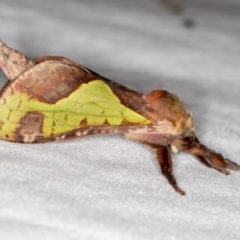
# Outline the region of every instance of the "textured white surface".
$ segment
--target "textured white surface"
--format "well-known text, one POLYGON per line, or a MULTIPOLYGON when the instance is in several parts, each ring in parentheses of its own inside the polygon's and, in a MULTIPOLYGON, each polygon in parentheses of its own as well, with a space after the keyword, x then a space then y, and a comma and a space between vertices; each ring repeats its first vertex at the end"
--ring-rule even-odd
MULTIPOLYGON (((188 194, 182 198, 166 182, 157 165, 154 152, 139 144, 126 140, 121 136, 111 136, 91 137, 58 143, 52 143, 36 145, 22 145, 0 141, 0 237, 5 240, 56 239, 113 240, 194 239, 240 239, 240 173, 233 172, 230 176, 225 176, 200 164, 191 156, 183 154, 174 155, 174 172, 179 184, 188 194)), ((6 43, 33 58, 45 55, 62 55, 72 59, 105 76, 139 91, 147 92, 153 89, 163 88, 176 93, 188 104, 195 117, 198 135, 202 142, 215 149, 234 161, 240 163, 240 111, 239 107, 240 99, 240 43, 240 2, 231 0, 182 1, 185 8, 184 16, 175 16, 163 9, 157 0, 104 0, 60 1, 2 0, 0 10, 0 36, 6 43), (197 26, 192 29, 185 28, 182 23, 185 17, 193 18, 197 26)), ((0 78, 3 83, 5 77, 1 74, 0 78)))

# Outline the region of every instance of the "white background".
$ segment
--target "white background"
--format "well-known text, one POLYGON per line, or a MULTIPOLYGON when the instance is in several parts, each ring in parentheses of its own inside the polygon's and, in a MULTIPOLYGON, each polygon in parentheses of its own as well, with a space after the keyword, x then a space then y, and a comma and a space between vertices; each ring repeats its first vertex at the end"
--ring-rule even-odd
MULTIPOLYGON (((0 141, 0 239, 8 240, 57 239, 110 240, 197 239, 240 239, 240 173, 234 171, 229 177, 202 165, 190 155, 178 154, 173 157, 175 175, 181 188, 186 191, 187 196, 181 196, 174 191, 161 174, 153 152, 140 144, 126 140, 123 136, 105 135, 88 137, 65 142, 30 145, 17 144, 0 141)), ((195 117, 197 133, 202 142, 240 164, 240 33, 240 1, 229 0, 181 1, 184 11, 182 15, 175 15, 163 8, 159 0, 75 0, 61 1, 55 0, 31 1, 1 0, 0 9, 0 36, 5 43, 32 58, 48 55, 63 55, 111 79, 141 92, 148 92, 154 89, 166 89, 179 95, 188 105, 195 117), (195 28, 186 28, 183 23, 184 19, 192 19, 195 23, 195 28)), ((2 83, 7 80, 1 71, 0 79, 2 83)))

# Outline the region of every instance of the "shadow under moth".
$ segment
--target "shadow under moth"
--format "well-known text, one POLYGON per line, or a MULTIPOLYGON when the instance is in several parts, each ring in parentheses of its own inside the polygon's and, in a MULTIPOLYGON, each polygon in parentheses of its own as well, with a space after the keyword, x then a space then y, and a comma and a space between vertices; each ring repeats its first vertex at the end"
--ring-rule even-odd
POLYGON ((175 95, 164 90, 154 90, 146 94, 139 93, 104 77, 64 57, 52 56, 46 56, 31 60, 24 55, 0 42, 0 66, 9 80, 1 91, 0 100, 0 139, 12 142, 27 143, 37 143, 67 139, 73 137, 80 137, 95 134, 116 134, 121 133, 130 139, 147 145, 155 150, 162 173, 177 192, 184 195, 184 191, 180 189, 172 172, 172 164, 171 153, 184 152, 192 154, 201 162, 225 174, 230 174, 227 169, 240 170, 240 166, 224 157, 201 143, 196 136, 193 118, 182 101, 175 95))

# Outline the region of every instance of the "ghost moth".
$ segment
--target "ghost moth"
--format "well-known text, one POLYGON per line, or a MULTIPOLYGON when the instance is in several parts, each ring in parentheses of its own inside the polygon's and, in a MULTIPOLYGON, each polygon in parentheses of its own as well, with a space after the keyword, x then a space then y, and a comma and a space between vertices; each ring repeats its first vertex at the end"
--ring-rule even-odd
POLYGON ((80 137, 94 134, 121 133, 130 139, 144 144, 155 150, 162 173, 177 192, 183 195, 184 191, 180 189, 173 174, 171 153, 184 152, 192 154, 201 162, 225 174, 229 174, 229 170, 240 170, 240 166, 202 144, 195 135, 195 128, 192 115, 188 111, 186 105, 175 95, 164 90, 154 90, 146 95, 130 89, 104 77, 64 57, 52 56, 42 57, 32 60, 1 42, 0 43, 0 66, 8 78, 8 81, 2 90, 0 96, 0 139, 12 142, 27 143, 39 143, 65 139, 73 137, 80 137))

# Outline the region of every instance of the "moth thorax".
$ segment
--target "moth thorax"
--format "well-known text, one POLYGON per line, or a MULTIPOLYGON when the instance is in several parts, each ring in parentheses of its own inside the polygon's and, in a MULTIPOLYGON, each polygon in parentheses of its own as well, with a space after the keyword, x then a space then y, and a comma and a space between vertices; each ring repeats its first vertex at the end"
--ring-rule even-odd
POLYGON ((163 118, 168 120, 177 125, 185 125, 184 122, 189 118, 189 114, 187 110, 186 105, 175 95, 164 90, 154 90, 151 92, 143 96, 146 102, 150 104, 163 118))

